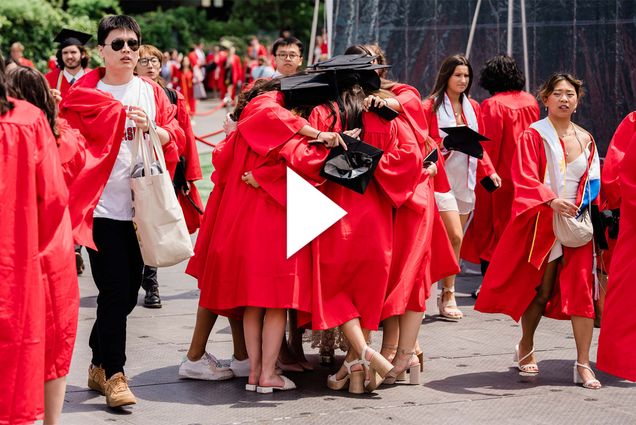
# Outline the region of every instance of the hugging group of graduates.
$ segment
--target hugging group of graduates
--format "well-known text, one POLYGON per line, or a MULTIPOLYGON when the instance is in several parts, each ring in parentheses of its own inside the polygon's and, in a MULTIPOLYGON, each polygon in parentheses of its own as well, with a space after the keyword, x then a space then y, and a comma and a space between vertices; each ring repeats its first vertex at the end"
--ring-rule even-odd
MULTIPOLYGON (((597 358, 598 368, 626 379, 636 380, 631 350, 636 342, 634 319, 624 313, 634 291, 628 279, 636 267, 629 253, 635 241, 636 157, 636 112, 625 118, 611 143, 602 173, 593 136, 571 121, 583 94, 582 83, 570 74, 554 74, 541 86, 538 96, 548 115, 540 121, 537 100, 522 90, 525 82, 513 59, 500 55, 487 62, 478 82, 493 95, 480 105, 468 96, 474 77, 470 62, 459 54, 443 60, 432 94, 424 102, 416 88, 386 78, 388 66, 378 45, 357 45, 297 76, 257 81, 242 93, 225 127, 228 134, 212 154, 214 188, 205 209, 195 249, 185 272, 197 278, 200 297, 190 349, 178 372, 183 377, 212 380, 247 377, 245 390, 263 393, 296 388, 284 370, 311 369, 298 345, 299 328, 325 332, 339 327, 349 346, 342 366, 326 380, 329 389, 361 394, 395 382, 419 383, 424 354, 416 339, 434 281, 444 286, 437 301, 441 316, 457 322, 463 317, 454 299, 454 280, 460 256, 483 265, 484 279, 475 308, 481 312, 506 314, 522 324, 522 336, 515 349, 515 362, 522 376, 538 375, 533 336, 542 316, 571 320, 578 355, 573 365, 573 381, 593 390, 601 387, 590 366, 590 351, 598 293, 597 268, 610 273, 597 358), (288 259, 286 253, 286 168, 298 173, 348 213, 340 220, 288 259), (235 354, 228 365, 204 349, 218 315, 229 317, 235 354), (383 323, 381 352, 369 348, 369 335, 383 323), (294 352, 296 365, 280 361, 285 351, 294 352), (289 315, 290 345, 284 336, 289 315)), ((88 373, 88 387, 103 394, 111 408, 137 403, 124 375, 127 316, 135 306, 144 266, 132 220, 130 181, 132 135, 156 131, 172 176, 191 129, 179 119, 179 108, 153 80, 133 74, 142 45, 140 27, 130 16, 108 16, 100 22, 97 41, 106 66, 82 76, 61 99, 59 119, 53 97, 51 110, 26 95, 37 81, 20 89, 18 71, 6 83, 4 69, 0 69, 0 194, 0 246, 6 254, 0 260, 0 351, 2 375, 12 378, 0 397, 0 423, 29 423, 43 416, 46 424, 58 423, 76 333, 79 295, 73 252, 74 242, 89 247, 92 274, 99 291, 97 316, 89 341, 93 355, 88 373)))
MULTIPOLYGON (((456 54, 442 63, 432 95, 423 102, 415 87, 385 79, 388 67, 378 45, 355 45, 342 55, 316 65, 303 75, 258 82, 242 94, 231 118, 237 125, 213 151, 214 188, 205 212, 194 255, 185 271, 197 279, 201 294, 192 344, 179 372, 184 377, 214 380, 246 375, 246 390, 263 393, 295 389, 295 384, 281 373, 291 369, 279 360, 288 347, 285 337, 288 310, 293 310, 291 336, 297 326, 320 331, 339 327, 349 346, 342 367, 327 379, 328 388, 358 393, 375 391, 380 385, 404 381, 418 385, 423 364, 417 337, 433 282, 444 283, 437 303, 442 317, 456 321, 463 317, 454 300, 454 280, 460 256, 481 264, 485 276, 475 309, 481 312, 506 314, 522 324, 522 336, 515 348, 515 363, 523 377, 540 373, 534 353, 534 334, 542 316, 571 320, 577 351, 572 380, 589 389, 602 388, 589 363, 599 285, 597 277, 601 248, 608 249, 605 224, 616 217, 598 223, 600 207, 608 207, 599 199, 601 176, 599 156, 592 135, 571 121, 583 93, 582 82, 567 73, 553 74, 537 93, 548 115, 540 121, 537 100, 522 90, 526 83, 513 58, 499 55, 487 62, 479 83, 494 95, 480 105, 468 96, 474 73, 468 59, 456 54), (286 169, 291 168, 345 210, 348 214, 291 257, 286 258, 286 169), (235 354, 229 366, 205 352, 205 344, 218 314, 231 318, 235 354), (368 347, 369 335, 383 323, 382 351, 368 347)), ((620 290, 629 290, 619 271, 610 278, 598 367, 633 381, 635 370, 627 361, 630 342, 636 337, 620 316, 620 290)), ((634 268, 619 241, 612 267, 634 268)), ((617 176, 622 158, 607 161, 605 172, 617 176)), ((300 367, 311 370, 300 350, 290 341, 300 367)), ((624 190, 624 176, 616 177, 615 190, 624 190)), ((626 141, 611 143, 625 152, 626 141)), ((621 230, 622 239, 630 231, 628 223, 621 230)))

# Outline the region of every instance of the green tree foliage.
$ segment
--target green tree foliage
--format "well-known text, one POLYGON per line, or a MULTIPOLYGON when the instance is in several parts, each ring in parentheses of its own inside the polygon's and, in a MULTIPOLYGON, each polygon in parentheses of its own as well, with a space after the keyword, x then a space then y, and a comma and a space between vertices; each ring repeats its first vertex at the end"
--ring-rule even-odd
POLYGON ((295 36, 308 45, 311 32, 311 28, 313 13, 314 1, 310 0, 235 0, 232 11, 232 19, 249 20, 247 21, 257 22, 261 30, 278 33, 282 28, 289 28, 295 36))
POLYGON ((121 14, 122 12, 118 0, 68 0, 67 5, 67 10, 70 15, 75 16, 85 16, 92 20, 99 21, 104 15, 113 14, 121 14))
MULTIPOLYGON (((195 42, 204 41, 207 45, 219 41, 222 37, 234 42, 240 55, 244 51, 248 37, 253 34, 265 35, 271 39, 276 38, 281 28, 290 28, 301 41, 308 44, 313 10, 313 0, 234 0, 231 19, 226 22, 207 19, 205 10, 193 7, 180 7, 164 11, 160 9, 135 16, 142 28, 143 42, 156 45, 160 49, 176 48, 185 53, 195 42)), ((96 35, 98 21, 105 15, 123 13, 118 0, 0 0, 0 49, 7 57, 11 43, 19 40, 25 47, 24 55, 35 62, 37 67, 44 72, 49 57, 54 55, 57 47, 53 41, 54 37, 64 26, 96 35)), ((93 53, 92 58, 94 66, 97 55, 93 53)))

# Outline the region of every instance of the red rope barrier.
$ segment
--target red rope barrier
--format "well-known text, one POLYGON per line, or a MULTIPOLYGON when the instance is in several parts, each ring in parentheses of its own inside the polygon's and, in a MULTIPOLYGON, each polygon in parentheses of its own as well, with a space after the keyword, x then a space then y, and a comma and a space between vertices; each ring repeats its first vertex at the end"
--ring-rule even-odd
POLYGON ((220 104, 210 110, 205 112, 195 113, 194 116, 206 116, 211 115, 224 107, 225 105, 224 103, 220 103, 220 104))
POLYGON ((224 132, 224 131, 225 130, 221 129, 211 133, 199 136, 194 135, 196 140, 214 148, 216 144, 214 143, 209 142, 204 139, 215 136, 224 132))

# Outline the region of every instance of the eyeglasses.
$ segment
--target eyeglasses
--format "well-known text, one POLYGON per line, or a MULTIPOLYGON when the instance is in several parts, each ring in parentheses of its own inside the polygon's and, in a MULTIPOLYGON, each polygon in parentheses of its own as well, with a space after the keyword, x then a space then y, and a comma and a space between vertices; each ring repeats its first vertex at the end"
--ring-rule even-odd
POLYGON ((122 39, 115 39, 110 43, 104 43, 103 46, 110 45, 113 51, 121 51, 126 43, 132 51, 137 51, 140 46, 139 40, 130 38, 126 40, 122 39))
POLYGON ((301 56, 297 54, 292 52, 293 53, 278 53, 277 52, 276 57, 280 59, 284 59, 288 58, 293 60, 301 56))
POLYGON ((160 64, 160 63, 159 59, 153 56, 154 57, 146 58, 140 58, 138 62, 140 66, 148 66, 149 64, 156 65, 160 64))

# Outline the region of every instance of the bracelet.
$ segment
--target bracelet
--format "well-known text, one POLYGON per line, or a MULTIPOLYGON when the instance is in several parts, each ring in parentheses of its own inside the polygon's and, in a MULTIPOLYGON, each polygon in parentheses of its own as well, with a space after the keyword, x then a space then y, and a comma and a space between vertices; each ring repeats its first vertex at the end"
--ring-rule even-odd
POLYGON ((317 135, 316 134, 315 139, 319 139, 318 138, 322 132, 323 131, 319 131, 317 135))
POLYGON ((384 105, 385 107, 389 107, 388 102, 388 100, 386 99, 384 99, 384 105))

